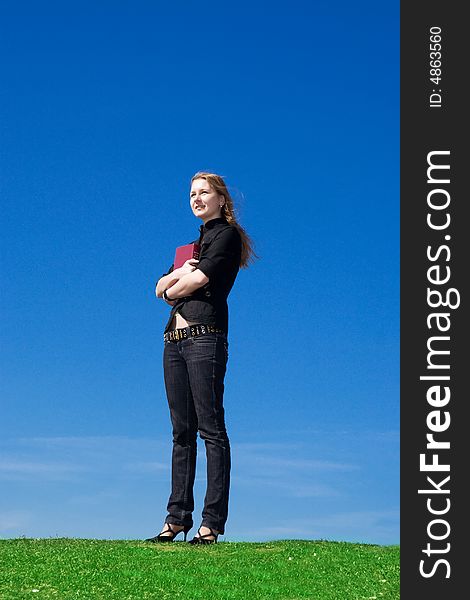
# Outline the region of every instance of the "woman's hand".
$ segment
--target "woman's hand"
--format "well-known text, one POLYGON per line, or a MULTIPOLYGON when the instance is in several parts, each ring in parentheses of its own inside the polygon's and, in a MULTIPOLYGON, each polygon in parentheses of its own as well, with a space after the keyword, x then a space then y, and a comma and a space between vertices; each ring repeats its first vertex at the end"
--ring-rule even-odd
POLYGON ((192 272, 196 269, 198 261, 199 260, 192 258, 194 259, 188 259, 182 266, 177 269, 178 271, 179 278, 187 274, 192 272))

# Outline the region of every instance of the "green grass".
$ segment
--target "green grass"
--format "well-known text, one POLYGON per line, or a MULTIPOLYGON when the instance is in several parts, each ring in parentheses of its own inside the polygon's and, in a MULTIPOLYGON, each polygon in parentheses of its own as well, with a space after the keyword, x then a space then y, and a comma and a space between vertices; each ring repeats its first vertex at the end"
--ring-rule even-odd
POLYGON ((162 600, 256 600, 260 599, 281 600, 399 600, 399 546, 381 546, 340 542, 287 540, 262 543, 222 542, 208 546, 192 546, 181 541, 168 544, 151 544, 139 541, 111 541, 57 538, 53 539, 20 539, 0 540, 0 600, 9 600, 54 598, 60 600, 78 599, 131 600, 157 599, 162 600))

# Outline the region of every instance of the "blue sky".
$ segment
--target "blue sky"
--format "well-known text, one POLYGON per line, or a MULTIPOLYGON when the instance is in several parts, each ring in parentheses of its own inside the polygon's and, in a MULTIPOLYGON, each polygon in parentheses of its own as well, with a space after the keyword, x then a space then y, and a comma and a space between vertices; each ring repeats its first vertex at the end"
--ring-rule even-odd
MULTIPOLYGON (((386 544, 399 542, 399 4, 345 1, 273 3, 137 2, 1 3, 3 62, 1 181, 2 214, 0 536, 60 536, 141 539, 159 532, 165 516, 170 484, 171 430, 162 374, 162 334, 169 308, 154 297, 154 283, 171 264, 175 246, 196 238, 199 224, 189 209, 189 178, 200 169, 223 174, 237 204, 240 221, 253 238, 260 260, 240 273, 230 296, 229 358, 225 398, 227 425, 233 453, 231 498, 225 540, 324 539, 386 544)), ((195 520, 198 524, 205 490, 204 445, 199 439, 195 520)))

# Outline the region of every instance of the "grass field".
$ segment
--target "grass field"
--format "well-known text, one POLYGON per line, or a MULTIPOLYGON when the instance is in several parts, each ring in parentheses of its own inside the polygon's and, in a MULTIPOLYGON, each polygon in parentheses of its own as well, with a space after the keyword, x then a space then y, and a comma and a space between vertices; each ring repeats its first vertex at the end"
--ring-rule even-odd
POLYGON ((320 541, 286 540, 262 543, 222 542, 208 546, 192 546, 181 541, 158 545, 137 541, 111 541, 57 538, 53 539, 20 539, 0 540, 0 600, 9 600, 54 598, 60 600, 78 599, 129 600, 159 599, 196 600, 305 600, 399 600, 399 547, 320 541))

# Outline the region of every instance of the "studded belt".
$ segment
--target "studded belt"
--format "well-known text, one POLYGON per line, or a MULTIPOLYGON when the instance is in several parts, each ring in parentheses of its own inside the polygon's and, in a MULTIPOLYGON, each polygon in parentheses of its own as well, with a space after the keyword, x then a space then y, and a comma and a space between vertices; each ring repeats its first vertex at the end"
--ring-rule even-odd
POLYGON ((223 330, 212 325, 200 324, 196 324, 184 328, 180 328, 168 331, 169 332, 164 333, 164 341, 176 342, 193 337, 215 333, 225 333, 223 330))

